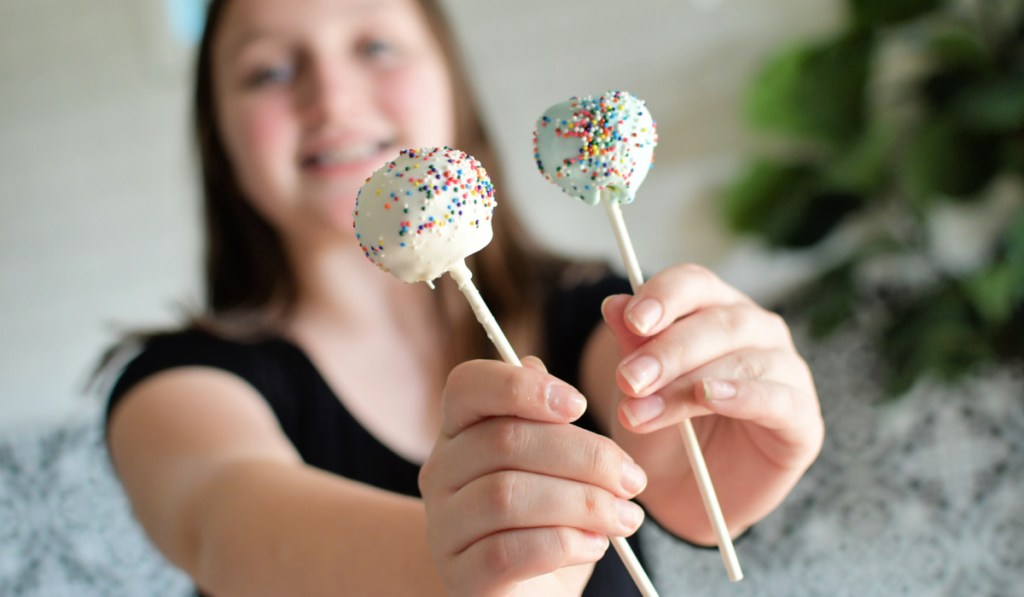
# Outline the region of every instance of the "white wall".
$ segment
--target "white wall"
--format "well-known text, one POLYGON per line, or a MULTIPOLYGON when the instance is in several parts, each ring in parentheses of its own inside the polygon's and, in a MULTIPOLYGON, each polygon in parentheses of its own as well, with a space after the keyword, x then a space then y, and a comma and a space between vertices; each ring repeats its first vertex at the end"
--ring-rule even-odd
POLYGON ((171 304, 194 289, 197 238, 186 147, 184 55, 161 43, 158 13, 136 0, 4 0, 0 5, 0 328, 0 425, 56 416, 95 406, 80 395, 89 370, 116 322, 134 323, 167 320, 171 304))
MULTIPOLYGON (((112 324, 162 323, 173 319, 174 305, 197 297, 199 242, 187 127, 188 52, 166 39, 158 0, 2 0, 0 14, 0 339, 0 428, 97 408, 80 391, 91 365, 112 334, 112 324)), ((740 286, 757 289, 756 279, 745 277, 732 240, 720 227, 712 201, 714 186, 727 177, 750 140, 738 118, 738 98, 745 82, 766 51, 787 39, 831 29, 840 17, 839 0, 720 0, 637 0, 630 2, 583 0, 498 2, 447 0, 510 175, 510 192, 523 200, 528 220, 543 240, 560 250, 615 258, 614 245, 602 212, 569 199, 535 173, 530 146, 534 119, 549 105, 577 95, 619 87, 646 99, 660 126, 657 165, 626 215, 642 265, 649 270, 683 259, 715 265, 740 286)))
POLYGON ((740 119, 740 94, 765 53, 792 39, 833 28, 842 16, 837 0, 643 0, 624 2, 581 0, 521 0, 503 3, 450 0, 466 47, 478 89, 511 171, 512 189, 534 216, 529 222, 555 247, 618 259, 603 209, 590 209, 570 199, 537 174, 531 152, 531 135, 536 118, 550 105, 577 95, 600 93, 609 89, 625 89, 646 100, 660 130, 655 164, 634 204, 623 210, 642 265, 647 271, 681 260, 717 263, 732 247, 732 239, 722 230, 712 200, 714 186, 725 178, 751 140, 740 119))

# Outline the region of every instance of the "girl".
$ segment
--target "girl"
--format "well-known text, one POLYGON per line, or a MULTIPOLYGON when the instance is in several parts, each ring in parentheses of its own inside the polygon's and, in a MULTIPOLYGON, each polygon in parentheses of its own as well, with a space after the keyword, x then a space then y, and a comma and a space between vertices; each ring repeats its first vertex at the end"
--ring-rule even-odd
POLYGON ((108 412, 108 447, 138 519, 161 552, 193 577, 200 590, 217 595, 624 595, 632 588, 606 537, 633 535, 647 512, 669 531, 698 545, 714 542, 675 427, 687 416, 693 419, 731 531, 738 533, 774 509, 818 454, 824 431, 812 379, 783 322, 702 268, 682 264, 657 274, 632 298, 625 283, 592 266, 572 265, 532 247, 504 199, 495 220, 495 240, 470 263, 482 293, 519 352, 536 354, 520 369, 496 361, 482 331, 450 282, 432 294, 425 285, 403 285, 364 260, 353 236, 351 214, 357 190, 369 173, 406 147, 451 145, 480 158, 502 190, 495 163, 438 8, 431 0, 212 0, 198 59, 194 114, 202 161, 207 241, 207 308, 178 330, 150 336, 113 387, 108 412))

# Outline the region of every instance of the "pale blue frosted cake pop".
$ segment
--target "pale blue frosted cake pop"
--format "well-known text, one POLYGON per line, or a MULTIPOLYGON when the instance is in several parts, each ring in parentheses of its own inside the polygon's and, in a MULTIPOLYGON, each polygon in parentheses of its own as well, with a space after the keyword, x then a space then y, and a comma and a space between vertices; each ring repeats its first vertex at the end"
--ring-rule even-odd
POLYGON ((643 101, 624 91, 610 91, 600 96, 575 97, 548 109, 537 122, 534 138, 534 156, 540 172, 550 181, 558 185, 568 194, 594 206, 601 201, 603 191, 609 200, 628 205, 634 200, 636 191, 650 170, 657 141, 656 125, 643 101))

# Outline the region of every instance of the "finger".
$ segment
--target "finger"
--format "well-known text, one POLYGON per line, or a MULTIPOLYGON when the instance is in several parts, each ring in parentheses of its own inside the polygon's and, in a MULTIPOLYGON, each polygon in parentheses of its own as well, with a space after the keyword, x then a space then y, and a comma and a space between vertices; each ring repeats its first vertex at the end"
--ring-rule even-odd
POLYGON ((632 297, 628 295, 613 295, 608 297, 602 302, 601 309, 602 315, 607 325, 618 341, 621 354, 630 354, 642 345, 647 339, 646 337, 635 333, 627 326, 625 318, 625 309, 632 297))
POLYGON ((636 292, 625 308, 624 315, 628 326, 633 333, 643 336, 651 336, 665 329, 675 320, 709 306, 750 302, 749 298, 724 282, 710 270, 694 264, 681 264, 663 270, 645 282, 636 292))
POLYGON ((712 368, 699 372, 700 380, 695 387, 695 397, 715 413, 732 418, 750 421, 764 428, 785 432, 792 430, 802 436, 805 428, 823 427, 812 376, 806 362, 794 353, 767 352, 742 355, 737 356, 739 363, 731 366, 733 374, 712 368), (762 371, 764 375, 757 376, 754 371, 762 371))
POLYGON ((460 532, 450 536, 451 545, 444 546, 447 552, 458 553, 488 535, 513 529, 566 526, 610 536, 625 536, 633 534, 643 521, 644 513, 638 505, 593 485, 519 471, 500 471, 474 480, 446 501, 438 514, 449 521, 459 521, 460 532))
POLYGON ((450 439, 468 427, 486 418, 497 416, 512 416, 532 420, 564 423, 577 419, 586 410, 586 400, 575 388, 540 370, 529 367, 517 367, 492 360, 477 360, 460 364, 450 372, 444 391, 442 410, 442 433, 450 439))
POLYGON ((510 584, 552 572, 564 567, 595 562, 603 557, 610 544, 606 536, 568 527, 516 529, 490 535, 472 544, 454 559, 453 577, 466 580, 466 586, 458 588, 461 595, 480 595, 483 584, 492 586, 510 584))
POLYGON ((637 397, 656 392, 680 376, 735 351, 750 348, 767 348, 788 346, 789 338, 788 329, 780 317, 751 304, 732 304, 705 308, 677 321, 624 358, 616 373, 617 382, 621 390, 628 395, 637 397))
POLYGON ((765 381, 791 384, 795 382, 810 386, 810 375, 805 363, 794 353, 772 349, 749 349, 729 354, 684 375, 652 395, 639 398, 627 398, 619 404, 619 419, 626 428, 636 432, 647 433, 678 423, 687 418, 706 415, 715 412, 702 393, 702 382, 706 379, 765 381))
POLYGON ((522 357, 521 362, 523 367, 547 373, 547 369, 546 366, 541 359, 532 355, 522 357))
POLYGON ((484 421, 464 431, 450 441, 438 447, 440 458, 452 464, 445 469, 446 478, 438 481, 446 485, 441 489, 454 494, 475 479, 504 470, 518 470, 576 481, 600 487, 622 498, 632 498, 643 490, 647 481, 645 473, 628 454, 610 439, 575 426, 533 422, 509 417, 500 417, 484 421))
POLYGON ((759 443, 762 451, 782 468, 794 467, 803 468, 809 465, 820 450, 824 440, 824 423, 813 394, 791 385, 772 381, 730 380, 708 378, 700 385, 700 393, 713 412, 735 419, 747 420, 774 433, 760 435, 759 443))
POLYGON ((751 421, 761 427, 776 430, 783 430, 792 426, 793 417, 800 413, 803 401, 794 387, 787 384, 765 380, 755 381, 750 380, 705 378, 697 387, 698 394, 705 402, 710 410, 732 418, 751 421))

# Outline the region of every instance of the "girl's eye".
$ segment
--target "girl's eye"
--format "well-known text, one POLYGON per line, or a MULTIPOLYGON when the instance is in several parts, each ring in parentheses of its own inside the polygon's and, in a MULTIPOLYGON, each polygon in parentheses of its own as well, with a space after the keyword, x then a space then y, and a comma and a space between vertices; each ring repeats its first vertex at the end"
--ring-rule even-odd
POLYGON ((380 58, 385 57, 393 53, 395 49, 391 44, 382 40, 374 39, 363 42, 361 49, 361 53, 368 58, 380 58))
POLYGON ((246 86, 253 89, 256 89, 273 85, 288 83, 294 78, 295 70, 293 66, 289 65, 278 66, 258 69, 249 76, 246 81, 246 86))

